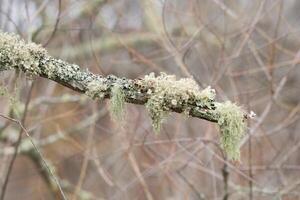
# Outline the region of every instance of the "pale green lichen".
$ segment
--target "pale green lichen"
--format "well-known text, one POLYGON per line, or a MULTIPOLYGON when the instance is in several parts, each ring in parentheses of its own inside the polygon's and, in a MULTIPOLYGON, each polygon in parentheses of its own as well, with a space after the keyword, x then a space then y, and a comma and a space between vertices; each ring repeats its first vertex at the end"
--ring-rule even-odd
POLYGON ((11 110, 15 117, 20 118, 22 113, 23 113, 25 108, 24 104, 19 100, 20 88, 18 85, 16 85, 12 94, 9 94, 9 102, 11 110))
POLYGON ((100 100, 104 99, 105 95, 105 92, 108 88, 107 83, 106 85, 103 81, 97 80, 93 80, 87 84, 87 88, 86 95, 92 98, 93 99, 100 99, 100 100))
POLYGON ((219 128, 220 126, 221 138, 221 146, 223 150, 224 150, 229 159, 235 160, 239 160, 240 156, 239 144, 241 139, 245 133, 246 125, 244 121, 244 112, 240 107, 229 101, 225 101, 227 102, 216 104, 216 111, 219 116, 218 122, 219 128))
POLYGON ((15 87, 14 90, 13 94, 10 93, 7 87, 0 85, 0 96, 4 96, 5 97, 9 100, 9 104, 11 112, 12 112, 13 116, 19 118, 23 112, 24 108, 24 105, 18 100, 19 88, 20 87, 15 87))
POLYGON ((57 69, 57 68, 53 63, 49 63, 46 68, 45 67, 44 73, 47 74, 47 77, 50 78, 50 79, 55 77, 55 72, 57 69))
POLYGON ((209 86, 207 87, 198 94, 199 98, 202 99, 214 100, 216 95, 215 90, 210 87, 212 86, 209 86))
POLYGON ((158 133, 160 131, 162 122, 163 122, 166 117, 168 116, 169 112, 169 107, 167 107, 164 105, 164 101, 163 96, 159 93, 155 93, 157 94, 152 95, 150 99, 147 101, 146 105, 146 109, 148 110, 150 117, 152 120, 152 125, 155 131, 156 132, 158 133))
POLYGON ((41 46, 34 43, 27 43, 18 36, 14 34, 10 33, 4 33, 0 31, 0 71, 1 71, 13 68, 19 68, 26 72, 29 76, 41 74, 41 69, 39 68, 39 64, 40 58, 47 54, 46 50, 41 47, 41 46))
POLYGON ((211 104, 215 97, 215 91, 209 87, 201 91, 197 83, 191 78, 184 78, 177 80, 175 75, 168 75, 164 73, 161 73, 160 76, 155 77, 154 73, 145 76, 143 80, 143 84, 148 88, 154 88, 152 89, 148 89, 147 94, 151 95, 146 104, 146 107, 152 120, 152 124, 155 131, 159 132, 163 121, 170 111, 172 106, 173 108, 180 107, 184 113, 188 114, 190 108, 189 104, 194 104, 197 106, 210 108, 211 104))
POLYGON ((124 113, 125 107, 125 94, 120 85, 119 84, 115 84, 112 89, 111 92, 110 109, 112 117, 117 121, 123 120, 125 115, 125 111, 124 113))
POLYGON ((90 73, 88 72, 80 72, 80 67, 74 64, 70 64, 62 60, 53 58, 48 55, 46 50, 39 45, 31 42, 27 43, 22 39, 18 36, 12 33, 4 33, 0 31, 0 71, 8 70, 13 68, 17 68, 21 70, 30 77, 37 75, 51 79, 55 79, 56 81, 63 82, 81 81, 85 80, 88 82, 92 81, 93 78, 89 77, 90 73))

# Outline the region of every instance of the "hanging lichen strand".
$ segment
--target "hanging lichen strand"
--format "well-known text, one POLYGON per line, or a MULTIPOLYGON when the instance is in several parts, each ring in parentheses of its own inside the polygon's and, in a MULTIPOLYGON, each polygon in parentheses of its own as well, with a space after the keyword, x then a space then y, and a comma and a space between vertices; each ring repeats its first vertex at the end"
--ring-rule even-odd
POLYGON ((152 120, 153 127, 158 133, 165 118, 170 112, 184 113, 185 115, 199 118, 218 123, 221 131, 221 146, 224 150, 230 159, 239 159, 239 142, 244 133, 245 127, 244 119, 245 114, 241 108, 230 102, 220 103, 215 102, 215 90, 208 87, 204 90, 200 90, 196 82, 190 78, 185 78, 177 80, 175 76, 162 73, 156 77, 153 72, 143 78, 135 79, 120 78, 113 75, 106 76, 96 75, 86 70, 82 70, 78 65, 68 63, 62 60, 51 57, 41 46, 33 43, 27 43, 16 35, 12 34, 4 33, 0 31, 0 72, 6 70, 15 69, 19 69, 31 77, 38 76, 50 79, 73 90, 83 93, 94 99, 98 99, 111 98, 111 109, 112 115, 117 119, 122 119, 124 116, 124 102, 145 105, 152 120))
POLYGON ((117 121, 123 120, 124 119, 125 111, 124 113, 125 107, 125 96, 124 92, 119 84, 115 84, 112 89, 111 93, 110 108, 112 117, 117 121))
POLYGON ((244 115, 245 115, 242 109, 236 105, 228 101, 227 101, 223 103, 217 103, 216 106, 216 111, 219 115, 218 123, 220 128, 221 134, 221 146, 230 159, 237 160, 240 158, 240 154, 239 145, 240 141, 243 136, 245 132, 246 126, 244 119, 244 115))

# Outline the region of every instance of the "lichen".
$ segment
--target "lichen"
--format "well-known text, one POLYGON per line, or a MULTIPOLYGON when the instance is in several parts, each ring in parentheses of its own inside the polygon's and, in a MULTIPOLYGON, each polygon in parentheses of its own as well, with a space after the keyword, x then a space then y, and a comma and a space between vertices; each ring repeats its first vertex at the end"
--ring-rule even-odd
POLYGON ((215 90, 210 87, 212 86, 209 86, 207 87, 198 94, 200 95, 198 95, 200 99, 214 100, 216 95, 216 94, 215 90))
POLYGON ((57 68, 53 63, 49 63, 46 68, 45 67, 44 73, 48 75, 46 76, 51 79, 51 78, 55 78, 55 72, 57 68))
POLYGON ((87 82, 88 83, 95 79, 91 77, 88 78, 88 75, 90 75, 90 73, 81 71, 79 66, 75 64, 70 64, 60 59, 56 59, 49 56, 45 56, 40 62, 40 67, 42 71, 42 75, 47 78, 61 81, 65 82, 80 81, 86 80, 87 82))
POLYGON ((107 84, 106 84, 102 81, 98 80, 94 80, 90 82, 89 82, 87 86, 87 88, 86 95, 92 98, 93 99, 97 99, 101 100, 104 99, 105 95, 105 92, 108 88, 107 84))
POLYGON ((18 36, 14 34, 10 33, 4 33, 0 31, 0 71, 1 71, 13 68, 19 68, 26 72, 29 76, 41 74, 41 70, 39 67, 39 62, 40 58, 41 58, 47 54, 46 50, 41 47, 41 46, 34 43, 27 43, 18 36))
POLYGON ((168 75, 162 72, 159 76, 155 77, 154 73, 145 76, 142 82, 148 89, 147 93, 150 97, 146 103, 146 107, 152 120, 152 124, 155 131, 158 132, 160 131, 161 125, 164 120, 172 108, 180 108, 184 113, 188 114, 189 112, 190 105, 197 105, 195 106, 210 108, 211 106, 211 102, 214 101, 215 95, 215 91, 209 87, 203 90, 201 90, 196 82, 191 78, 184 78, 177 80, 175 75, 168 75))
POLYGON ((146 104, 146 109, 148 110, 150 117, 152 120, 152 125, 156 133, 157 133, 160 131, 162 122, 163 122, 166 117, 168 116, 169 112, 169 107, 165 106, 164 101, 165 103, 164 97, 163 99, 163 94, 159 93, 155 93, 157 94, 153 94, 146 104))
POLYGON ((18 97, 20 93, 19 88, 20 90, 20 87, 16 85, 12 94, 9 94, 9 104, 12 112, 15 117, 20 118, 22 113, 23 113, 25 108, 24 106, 25 105, 21 103, 18 97))
POLYGON ((239 143, 245 132, 246 125, 244 121, 244 111, 240 107, 229 101, 225 101, 227 102, 216 104, 216 111, 219 116, 218 123, 218 124, 220 128, 221 136, 221 146, 223 150, 224 150, 229 159, 235 160, 239 160, 240 156, 239 143))
POLYGON ((88 82, 92 81, 91 73, 87 72, 80 72, 80 67, 74 64, 70 64, 62 60, 53 58, 47 54, 47 51, 39 45, 31 42, 27 43, 22 39, 18 36, 12 33, 4 33, 0 31, 0 71, 7 70, 14 68, 17 68, 21 70, 30 77, 37 75, 41 76, 58 81, 68 82, 81 81, 85 80, 88 82))
POLYGON ((125 111, 124 113, 125 103, 125 94, 120 85, 119 84, 115 84, 111 90, 111 94, 110 107, 111 114, 114 120, 115 119, 117 121, 123 120, 124 119, 125 111))
POLYGON ((14 115, 12 116, 19 118, 23 112, 24 110, 24 105, 18 100, 19 88, 17 87, 14 88, 14 92, 11 94, 8 89, 7 87, 0 85, 0 96, 2 96, 6 97, 9 101, 9 106, 12 113, 10 113, 14 115))

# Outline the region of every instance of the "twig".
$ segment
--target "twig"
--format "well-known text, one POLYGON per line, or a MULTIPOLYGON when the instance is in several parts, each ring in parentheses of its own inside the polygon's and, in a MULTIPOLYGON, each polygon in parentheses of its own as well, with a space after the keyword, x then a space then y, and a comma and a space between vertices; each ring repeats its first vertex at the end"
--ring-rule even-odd
POLYGON ((61 0, 58 0, 58 11, 55 24, 54 27, 54 28, 49 38, 43 46, 46 47, 51 41, 56 33, 56 32, 58 28, 58 26, 60 19, 62 7, 62 3, 61 0))
MULTIPOLYGON (((19 147, 21 143, 23 130, 22 127, 19 132, 17 141, 15 145, 14 154, 13 152, 12 158, 9 164, 7 173, 6 174, 2 188, 1 193, 0 200, 4 200, 5 195, 7 187, 9 180, 13 167, 14 164, 17 157, 18 151, 19 151, 19 147)), ((25 109, 20 124, 24 124, 26 117, 28 109, 28 107, 31 97, 31 95, 34 84, 32 83, 25 105, 25 109)))
MULTIPOLYGON (((24 132, 29 139, 34 148, 35 151, 40 158, 39 160, 41 161, 43 166, 45 166, 47 170, 51 175, 51 176, 53 179, 59 190, 63 200, 67 200, 67 199, 58 180, 43 157, 43 156, 40 151, 34 143, 33 139, 32 138, 29 134, 27 130, 25 128, 20 121, 13 118, 8 117, 3 114, 0 113, 0 117, 4 118, 13 122, 17 124, 21 127, 22 132, 24 132)), ((3 195, 3 190, 2 193, 3 195)), ((4 199, 4 196, 3 197, 4 199)))

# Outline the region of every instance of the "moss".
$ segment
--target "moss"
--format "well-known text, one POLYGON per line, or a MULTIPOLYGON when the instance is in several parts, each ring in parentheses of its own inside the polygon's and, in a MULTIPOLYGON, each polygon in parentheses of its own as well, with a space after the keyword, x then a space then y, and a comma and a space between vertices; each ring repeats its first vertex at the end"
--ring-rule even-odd
POLYGON ((119 84, 115 84, 112 89, 111 92, 110 109, 112 116, 115 120, 122 120, 124 119, 125 111, 124 113, 125 103, 125 96, 124 92, 119 84))
POLYGON ((218 124, 220 128, 221 136, 221 146, 227 155, 229 159, 238 160, 239 160, 240 156, 239 145, 241 139, 245 132, 246 125, 244 121, 244 113, 242 109, 238 106, 234 104, 229 101, 222 103, 218 103, 216 106, 216 112, 218 113, 219 117, 218 124))
POLYGON ((172 107, 173 108, 180 108, 184 113, 188 114, 189 112, 190 105, 194 105, 207 108, 211 107, 211 102, 214 101, 215 95, 215 91, 209 87, 203 90, 201 90, 196 82, 191 78, 184 78, 177 80, 174 75, 169 75, 162 73, 157 77, 152 73, 145 76, 142 81, 142 85, 145 85, 148 89, 147 93, 150 97, 146 103, 146 107, 152 120, 152 124, 156 132, 160 132, 161 124, 168 115, 172 107))

